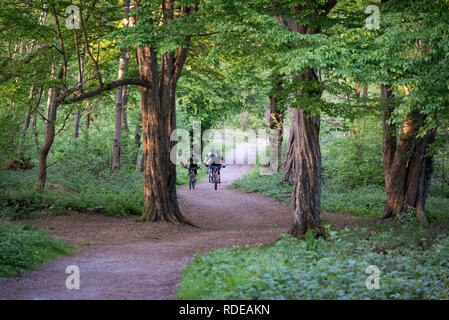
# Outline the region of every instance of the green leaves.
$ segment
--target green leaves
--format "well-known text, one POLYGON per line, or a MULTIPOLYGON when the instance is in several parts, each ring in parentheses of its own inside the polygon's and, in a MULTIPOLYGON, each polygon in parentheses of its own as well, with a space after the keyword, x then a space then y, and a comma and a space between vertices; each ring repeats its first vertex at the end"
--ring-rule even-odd
POLYGON ((16 276, 28 269, 32 269, 41 263, 55 258, 59 256, 68 254, 73 251, 69 246, 55 238, 49 237, 47 231, 35 230, 25 225, 12 223, 8 221, 0 219, 0 278, 12 276, 16 276))

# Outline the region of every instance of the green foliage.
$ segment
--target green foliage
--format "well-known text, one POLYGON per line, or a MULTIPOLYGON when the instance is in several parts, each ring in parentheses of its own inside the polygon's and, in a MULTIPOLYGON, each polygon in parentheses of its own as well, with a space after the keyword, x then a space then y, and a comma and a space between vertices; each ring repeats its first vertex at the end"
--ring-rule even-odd
POLYGON ((329 212, 334 212, 349 213, 356 216, 373 217, 380 216, 383 212, 386 199, 385 190, 382 186, 372 185, 363 186, 352 189, 341 188, 335 185, 324 185, 322 192, 322 210, 329 212))
POLYGON ((107 214, 123 216, 133 214, 137 215, 141 213, 143 197, 143 178, 139 172, 121 172, 102 177, 94 176, 86 170, 80 171, 70 167, 59 164, 49 168, 49 176, 47 188, 41 191, 34 190, 37 174, 35 169, 25 172, 1 171, 2 178, 1 187, 3 191, 0 197, 0 207, 9 207, 14 209, 15 215, 22 216, 27 216, 36 211, 40 211, 45 209, 63 212, 68 209, 90 212, 101 212, 107 214))
MULTIPOLYGON (((383 186, 371 184, 354 188, 346 188, 335 183, 324 181, 322 190, 321 207, 323 211, 330 212, 334 212, 347 213, 362 217, 378 217, 382 215, 386 201, 385 190, 383 186)), ((242 178, 235 181, 229 188, 241 189, 250 192, 258 192, 275 199, 286 204, 291 203, 292 185, 283 181, 281 172, 271 175, 259 175, 260 167, 254 167, 251 171, 242 178)), ((426 205, 426 213, 430 218, 443 223, 449 222, 449 198, 429 196, 427 200, 426 205)))
POLYGON ((329 241, 308 237, 303 242, 286 235, 272 246, 256 248, 238 248, 214 250, 205 256, 197 252, 192 263, 184 268, 184 274, 178 290, 178 297, 185 299, 350 299, 449 299, 449 233, 433 232, 418 225, 379 225, 371 229, 363 228, 352 230, 346 229, 340 232, 330 230, 329 241), (376 265, 380 271, 380 289, 367 290, 366 281, 368 276, 365 272, 369 265, 376 265))
POLYGON ((382 164, 382 141, 381 120, 376 117, 366 117, 351 123, 347 123, 341 124, 345 130, 344 134, 341 130, 336 130, 331 128, 338 125, 338 120, 332 118, 327 121, 336 121, 337 124, 323 126, 325 130, 322 134, 322 149, 323 179, 329 184, 334 184, 342 188, 349 189, 372 184, 383 185, 384 181, 384 174, 382 164))
MULTIPOLYGON (((41 214, 42 210, 52 212, 65 213, 67 209, 85 212, 105 214, 119 216, 140 215, 143 207, 143 174, 139 171, 122 170, 118 172, 99 175, 94 174, 87 168, 83 169, 78 167, 73 163, 63 161, 49 168, 49 178, 46 190, 38 191, 34 189, 37 174, 36 169, 25 171, 16 171, 0 170, 0 177, 0 216, 4 215, 15 218, 22 218, 41 214)), ((177 186, 183 186, 188 185, 188 170, 179 165, 177 169, 177 186)), ((198 170, 197 181, 207 177, 205 170, 198 170)))
POLYGON ((49 237, 47 231, 38 230, 23 224, 12 223, 6 220, 0 219, 0 278, 5 277, 9 277, 19 275, 29 269, 34 269, 37 265, 54 259, 62 255, 66 255, 74 251, 71 247, 55 238, 49 237))
POLYGON ((255 166, 243 177, 234 181, 228 188, 233 189, 242 189, 248 192, 254 192, 261 193, 265 195, 273 198, 281 202, 287 202, 291 199, 292 186, 287 183, 283 182, 282 176, 281 172, 271 175, 260 175, 259 173, 260 167, 255 166))

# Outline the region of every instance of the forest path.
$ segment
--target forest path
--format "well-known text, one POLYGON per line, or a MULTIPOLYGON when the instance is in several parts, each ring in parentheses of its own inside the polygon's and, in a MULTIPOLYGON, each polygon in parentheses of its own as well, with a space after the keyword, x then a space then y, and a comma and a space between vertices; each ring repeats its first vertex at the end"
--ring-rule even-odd
POLYGON ((177 286, 181 278, 182 272, 181 267, 189 263, 195 252, 199 251, 204 253, 214 248, 231 247, 235 245, 255 245, 272 243, 279 238, 280 233, 287 231, 292 221, 291 208, 258 194, 252 194, 242 191, 225 189, 228 185, 248 172, 252 166, 246 165, 228 165, 222 172, 222 181, 217 191, 206 181, 199 182, 194 190, 184 187, 177 190, 181 209, 184 215, 198 226, 197 228, 160 222, 154 223, 135 222, 136 217, 119 218, 101 215, 72 212, 67 215, 26 220, 25 223, 49 229, 51 234, 79 248, 79 252, 43 265, 25 276, 0 280, 0 299, 175 299, 177 286), (80 267, 80 290, 68 290, 64 284, 68 275, 64 272, 69 264, 80 267))

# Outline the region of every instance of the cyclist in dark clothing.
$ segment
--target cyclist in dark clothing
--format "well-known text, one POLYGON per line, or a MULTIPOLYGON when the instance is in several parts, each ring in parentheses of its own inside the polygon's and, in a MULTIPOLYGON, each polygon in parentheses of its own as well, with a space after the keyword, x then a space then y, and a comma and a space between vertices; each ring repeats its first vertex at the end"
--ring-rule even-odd
POLYGON ((193 152, 190 157, 186 163, 185 162, 184 168, 187 168, 192 171, 195 176, 197 176, 197 170, 201 168, 200 161, 197 160, 197 158, 193 152))

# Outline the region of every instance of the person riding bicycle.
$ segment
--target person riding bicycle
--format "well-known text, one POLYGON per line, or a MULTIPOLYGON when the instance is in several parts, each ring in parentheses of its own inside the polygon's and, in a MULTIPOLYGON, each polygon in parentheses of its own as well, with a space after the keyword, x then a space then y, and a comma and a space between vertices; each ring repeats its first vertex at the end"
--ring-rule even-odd
POLYGON ((224 159, 220 154, 218 150, 214 151, 216 152, 210 152, 206 158, 206 160, 205 158, 206 167, 210 166, 210 168, 216 167, 217 169, 217 173, 218 183, 221 183, 220 172, 220 170, 222 166, 225 167, 225 164, 224 159))
POLYGON ((201 168, 201 164, 198 160, 195 153, 191 153, 191 155, 187 161, 184 165, 184 168, 187 168, 192 171, 195 176, 197 175, 197 170, 201 168))

